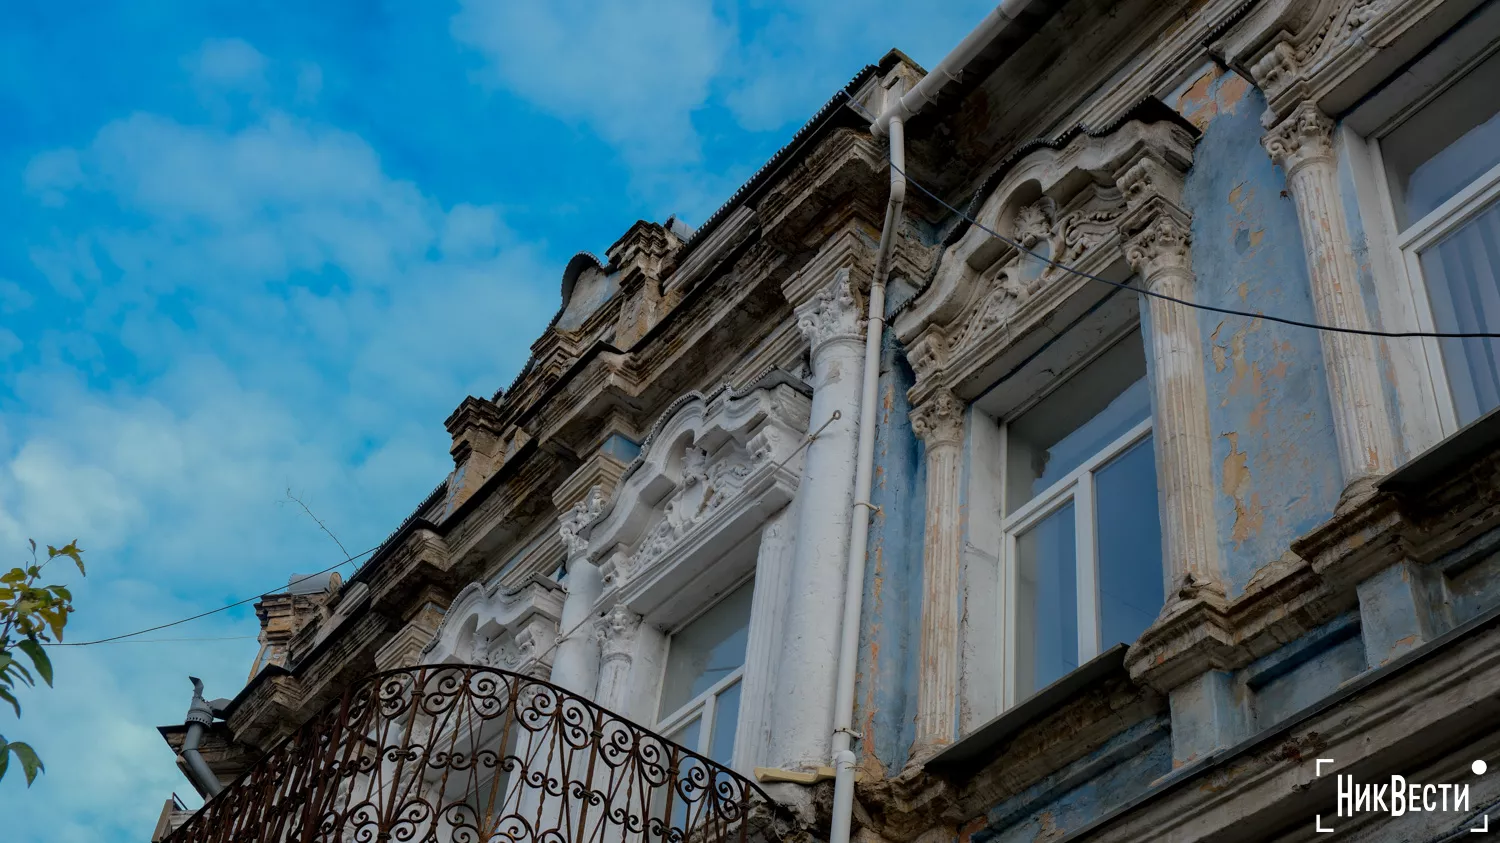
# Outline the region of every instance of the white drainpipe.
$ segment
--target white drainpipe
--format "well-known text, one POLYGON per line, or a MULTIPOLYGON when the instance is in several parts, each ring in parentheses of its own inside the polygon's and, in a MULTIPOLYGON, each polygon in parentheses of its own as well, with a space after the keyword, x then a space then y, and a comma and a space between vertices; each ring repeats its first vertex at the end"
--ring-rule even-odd
POLYGON ((858 423, 858 443, 855 487, 835 703, 835 726, 832 741, 835 782, 829 843, 848 843, 851 835, 856 755, 852 750, 855 689, 870 510, 880 352, 883 334, 886 278, 895 241, 900 227, 906 187, 904 123, 929 103, 946 82, 953 79, 1024 12, 1032 0, 1004 0, 933 69, 909 91, 884 108, 870 127, 874 136, 888 135, 890 166, 890 193, 870 292, 862 392, 858 423))
POLYGON ((846 843, 850 839, 856 756, 852 750, 855 687, 870 512, 880 358, 884 324, 886 278, 894 243, 900 228, 906 185, 903 117, 896 115, 889 120, 890 174, 890 193, 869 297, 862 391, 859 412, 856 476, 835 702, 835 728, 832 741, 835 782, 830 843, 846 843))
POLYGON ((886 108, 871 126, 872 132, 878 137, 885 134, 893 118, 908 120, 919 112, 935 97, 940 89, 957 75, 1024 12, 1033 0, 1004 0, 917 84, 910 91, 886 108))

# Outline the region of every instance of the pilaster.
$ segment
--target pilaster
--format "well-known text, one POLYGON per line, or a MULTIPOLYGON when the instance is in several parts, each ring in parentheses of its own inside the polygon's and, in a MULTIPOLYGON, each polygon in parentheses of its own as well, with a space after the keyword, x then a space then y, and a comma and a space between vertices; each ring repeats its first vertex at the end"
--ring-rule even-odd
MULTIPOLYGON (((1176 615, 1176 626, 1196 643, 1215 640, 1200 626, 1209 618, 1200 611, 1197 623, 1181 624, 1181 614, 1209 603, 1221 606, 1225 592, 1219 556, 1213 500, 1212 445, 1201 337, 1193 307, 1196 283, 1191 260, 1191 220, 1182 203, 1183 172, 1148 153, 1125 166, 1116 179, 1128 206, 1119 224, 1126 257, 1150 296, 1142 296, 1149 311, 1154 403, 1153 431, 1165 558, 1165 604, 1157 625, 1176 615)), ((1188 676, 1168 687, 1172 714, 1174 762, 1184 763, 1233 743, 1243 735, 1246 720, 1227 673, 1211 670, 1188 676)))
POLYGON ((918 671, 918 710, 912 760, 920 761, 956 738, 961 614, 960 607, 963 525, 961 498, 965 404, 949 391, 941 390, 911 412, 913 431, 925 443, 927 507, 924 537, 920 651, 918 671))
POLYGON ((1182 173, 1156 157, 1146 155, 1126 166, 1117 180, 1128 205, 1120 225, 1126 256, 1146 290, 1178 301, 1143 295, 1150 314, 1150 349, 1155 397, 1153 427, 1163 532, 1165 591, 1169 610, 1177 593, 1187 585, 1223 594, 1213 501, 1212 444, 1201 337, 1195 313, 1187 303, 1195 299, 1195 278, 1192 270, 1190 217, 1181 205, 1182 173))
MULTIPOLYGON (((1297 210, 1310 277, 1316 316, 1321 323, 1353 330, 1370 330, 1371 323, 1361 292, 1346 216, 1338 189, 1337 171, 1332 142, 1333 122, 1311 102, 1301 103, 1263 138, 1263 144, 1274 162, 1285 170, 1288 188, 1297 210)), ((1346 499, 1363 491, 1373 479, 1394 467, 1395 441, 1382 387, 1377 347, 1372 336, 1320 330, 1319 335, 1327 374, 1346 499)))

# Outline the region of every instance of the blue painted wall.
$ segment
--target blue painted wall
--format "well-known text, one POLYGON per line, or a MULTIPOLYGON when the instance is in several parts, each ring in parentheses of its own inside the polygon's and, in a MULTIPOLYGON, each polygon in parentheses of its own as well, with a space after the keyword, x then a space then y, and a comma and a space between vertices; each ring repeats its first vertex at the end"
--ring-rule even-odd
MULTIPOLYGON (((1255 571, 1286 553, 1289 543, 1331 516, 1343 487, 1319 341, 1313 330, 1200 311, 1214 448, 1215 504, 1221 552, 1232 597, 1243 591, 1255 571)), ((1186 183, 1186 201, 1193 216, 1193 259, 1199 302, 1308 320, 1315 319, 1300 231, 1284 177, 1261 146, 1259 116, 1266 106, 1260 92, 1232 72, 1213 70, 1187 88, 1174 105, 1203 130, 1186 183)))
POLYGON ((1172 770, 1172 748, 1165 717, 1143 722, 1119 734, 1092 753, 1045 778, 992 808, 985 816, 986 826, 969 837, 969 843, 1018 843, 1056 839, 1083 826, 1135 798, 1172 770))
POLYGON ((915 734, 916 703, 926 478, 923 447, 911 429, 907 393, 916 380, 892 333, 887 333, 882 351, 872 495, 876 510, 870 526, 860 648, 861 655, 856 697, 856 725, 865 737, 858 745, 864 767, 874 775, 894 775, 905 765, 915 734))

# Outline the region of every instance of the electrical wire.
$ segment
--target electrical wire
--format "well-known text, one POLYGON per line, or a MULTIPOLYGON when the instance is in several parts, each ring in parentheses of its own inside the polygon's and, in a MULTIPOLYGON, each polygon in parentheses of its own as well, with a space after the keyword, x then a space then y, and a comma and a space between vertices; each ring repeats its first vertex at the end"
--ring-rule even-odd
POLYGON ((76 647, 91 646, 116 642, 190 622, 279 593, 296 585, 327 573, 375 552, 382 545, 378 545, 348 558, 326 568, 291 581, 285 586, 236 601, 220 607, 174 621, 122 634, 84 642, 50 642, 45 646, 54 647, 76 647))
POLYGON ((202 637, 148 638, 150 639, 135 638, 97 643, 118 644, 162 643, 181 642, 227 641, 234 640, 253 640, 259 637, 255 635, 240 636, 202 637))
MULTIPOLYGON (((1136 291, 1143 295, 1200 310, 1233 316, 1255 319, 1328 332, 1387 338, 1488 339, 1500 338, 1500 332, 1461 332, 1385 331, 1337 326, 1316 322, 1216 306, 1182 299, 1148 289, 1110 280, 1060 262, 1031 250, 978 221, 975 217, 953 206, 891 162, 891 168, 905 177, 907 182, 941 206, 990 236, 1041 262, 1071 274, 1116 288, 1136 291)), ((852 108, 873 122, 878 119, 856 101, 850 93, 843 92, 852 108)))

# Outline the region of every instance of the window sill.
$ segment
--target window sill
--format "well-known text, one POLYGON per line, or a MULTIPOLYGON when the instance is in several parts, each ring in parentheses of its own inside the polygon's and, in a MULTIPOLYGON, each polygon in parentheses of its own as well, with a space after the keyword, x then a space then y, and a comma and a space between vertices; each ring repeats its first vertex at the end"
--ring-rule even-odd
POLYGON ((931 772, 950 776, 965 776, 973 773, 994 759, 995 753, 1004 743, 1028 727, 1090 691, 1117 677, 1129 677, 1123 663, 1128 646, 1117 644, 984 724, 929 759, 924 766, 931 772))

